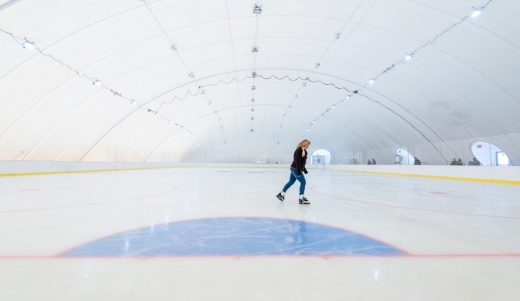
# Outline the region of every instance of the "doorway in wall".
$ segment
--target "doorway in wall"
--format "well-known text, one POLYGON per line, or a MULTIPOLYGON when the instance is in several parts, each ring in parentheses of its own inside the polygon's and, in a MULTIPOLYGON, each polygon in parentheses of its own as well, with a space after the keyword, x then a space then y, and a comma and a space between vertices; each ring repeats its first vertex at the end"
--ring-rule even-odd
POLYGON ((396 152, 394 163, 397 165, 413 165, 414 163, 414 157, 408 153, 409 152, 403 149, 397 149, 396 152))
POLYGON ((474 157, 479 161, 481 165, 488 166, 511 166, 512 164, 509 158, 505 152, 495 145, 487 142, 481 141, 477 141, 471 144, 471 151, 474 157))
POLYGON ((311 164, 314 165, 319 168, 319 167, 323 167, 326 165, 330 164, 331 157, 331 153, 327 150, 323 149, 319 149, 314 152, 313 151, 312 157, 311 164))

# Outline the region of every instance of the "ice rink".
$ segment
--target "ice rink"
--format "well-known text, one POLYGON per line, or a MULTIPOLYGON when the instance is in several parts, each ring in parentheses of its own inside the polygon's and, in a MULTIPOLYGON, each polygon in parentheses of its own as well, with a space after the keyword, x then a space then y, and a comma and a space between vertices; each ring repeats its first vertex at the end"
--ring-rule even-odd
POLYGON ((0 179, 0 300, 10 301, 51 300, 55 301, 90 300, 394 300, 404 301, 445 300, 520 300, 520 186, 308 169, 306 195, 311 205, 298 205, 298 181, 288 192, 283 203, 275 197, 289 178, 289 168, 242 168, 208 167, 204 168, 178 168, 6 177, 0 179))

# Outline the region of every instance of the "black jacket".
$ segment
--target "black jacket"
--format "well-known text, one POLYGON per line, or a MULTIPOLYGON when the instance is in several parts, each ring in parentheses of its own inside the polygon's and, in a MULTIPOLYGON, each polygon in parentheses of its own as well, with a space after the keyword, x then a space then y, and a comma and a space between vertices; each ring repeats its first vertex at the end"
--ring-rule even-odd
POLYGON ((291 168, 295 168, 297 171, 297 175, 300 176, 302 172, 303 171, 306 175, 308 172, 305 167, 306 162, 308 153, 308 151, 305 152, 305 156, 303 158, 302 155, 302 148, 297 148, 294 153, 293 157, 293 161, 291 165, 291 168))

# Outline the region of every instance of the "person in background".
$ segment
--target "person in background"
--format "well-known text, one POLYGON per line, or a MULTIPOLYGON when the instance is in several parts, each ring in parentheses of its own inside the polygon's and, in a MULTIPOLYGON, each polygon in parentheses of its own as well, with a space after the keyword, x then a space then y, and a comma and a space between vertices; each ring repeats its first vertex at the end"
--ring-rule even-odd
POLYGON ((368 165, 372 165, 372 161, 369 159, 367 163, 368 165))
POLYGON ((376 162, 374 158, 372 158, 372 165, 376 165, 376 162))
POLYGON ((457 165, 464 165, 461 159, 459 158, 457 162, 457 165))
POLYGON ((414 161, 414 165, 421 165, 421 161, 416 157, 414 158, 415 160, 414 161))
POLYGON ((452 160, 450 165, 458 165, 458 163, 456 159, 457 158, 453 158, 453 160, 452 160))
POLYGON ((300 183, 299 196, 299 204, 310 204, 310 202, 304 195, 306 181, 303 173, 307 174, 308 172, 305 166, 307 158, 307 150, 310 145, 310 141, 304 138, 297 146, 293 156, 293 161, 290 167, 290 178, 286 185, 283 188, 281 192, 276 195, 276 196, 280 201, 284 201, 286 192, 295 182, 297 179, 300 183))
POLYGON ((474 157, 472 161, 471 160, 472 164, 472 165, 476 165, 479 166, 482 164, 474 157))

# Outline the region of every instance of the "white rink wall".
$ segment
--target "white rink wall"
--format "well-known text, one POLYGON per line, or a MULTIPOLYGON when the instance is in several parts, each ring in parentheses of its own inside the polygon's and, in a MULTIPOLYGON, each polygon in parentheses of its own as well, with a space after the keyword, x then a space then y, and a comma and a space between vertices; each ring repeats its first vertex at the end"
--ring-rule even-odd
MULTIPOLYGON (((0 161, 0 176, 32 174, 43 173, 58 173, 92 171, 110 171, 132 169, 167 168, 184 167, 211 167, 234 168, 288 168, 288 164, 243 164, 221 163, 217 164, 197 163, 160 163, 116 162, 67 162, 45 161, 0 161)), ((428 176, 454 178, 461 178, 491 180, 508 181, 520 181, 520 166, 450 166, 428 165, 421 166, 409 165, 326 165, 325 170, 333 170, 355 172, 384 173, 391 174, 415 176, 428 176)), ((307 168, 311 172, 316 169, 323 169, 322 165, 318 166, 308 164, 307 168)))
POLYGON ((373 166, 367 165, 330 165, 325 168, 331 170, 336 170, 356 172, 363 172, 384 173, 404 175, 417 176, 460 178, 489 180, 506 181, 519 181, 520 185, 520 166, 472 166, 430 165, 377 165, 373 166))
POLYGON ((163 163, 125 162, 72 162, 40 161, 0 161, 0 175, 18 175, 38 173, 62 173, 71 172, 94 171, 109 171, 133 169, 169 168, 180 167, 224 167, 247 168, 266 168, 287 167, 287 165, 269 164, 238 164, 224 163, 218 164, 190 163, 163 163))

